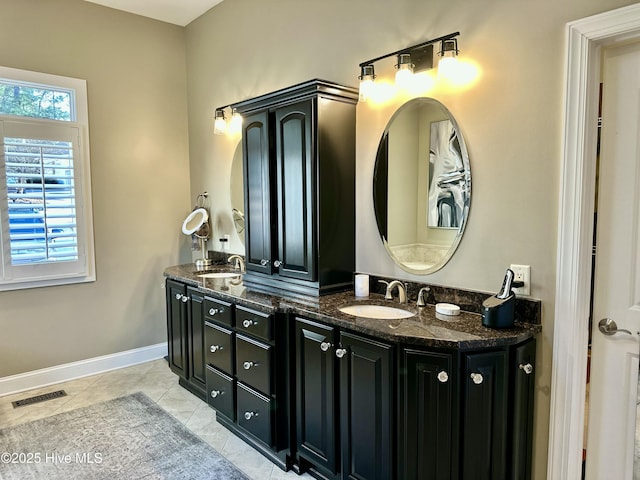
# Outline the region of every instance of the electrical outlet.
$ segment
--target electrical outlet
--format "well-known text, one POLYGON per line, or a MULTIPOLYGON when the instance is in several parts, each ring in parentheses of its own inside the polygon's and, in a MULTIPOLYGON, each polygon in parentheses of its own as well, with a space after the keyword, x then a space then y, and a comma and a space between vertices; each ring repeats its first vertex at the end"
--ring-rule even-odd
POLYGON ((531 267, 528 265, 519 265, 513 264, 509 267, 514 273, 514 281, 522 281, 524 284, 524 286, 516 288, 512 288, 512 291, 516 294, 524 295, 526 296, 530 295, 531 279, 531 267))

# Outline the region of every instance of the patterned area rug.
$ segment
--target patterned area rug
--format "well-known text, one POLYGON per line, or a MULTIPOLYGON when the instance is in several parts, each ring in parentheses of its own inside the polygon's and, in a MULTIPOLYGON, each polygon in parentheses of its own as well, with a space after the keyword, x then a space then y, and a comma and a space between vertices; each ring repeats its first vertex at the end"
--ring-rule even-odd
POLYGON ((217 452, 142 393, 131 395, 0 430, 0 480, 19 480, 120 479, 124 480, 145 479, 192 479, 249 480, 246 476, 217 452))

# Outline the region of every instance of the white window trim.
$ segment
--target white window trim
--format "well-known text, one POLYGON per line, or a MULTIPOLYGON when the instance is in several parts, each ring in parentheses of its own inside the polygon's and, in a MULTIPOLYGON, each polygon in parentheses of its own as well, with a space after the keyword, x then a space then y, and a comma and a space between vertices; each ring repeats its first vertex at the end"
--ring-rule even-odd
POLYGON ((82 272, 71 276, 65 275, 53 278, 39 279, 36 274, 30 279, 3 279, 0 274, 0 291, 90 282, 96 281, 92 207, 89 135, 87 93, 86 80, 16 69, 0 66, 0 77, 12 81, 58 87, 73 91, 75 108, 72 112, 72 122, 46 120, 15 116, 0 116, 0 121, 17 122, 52 122, 79 129, 79 150, 80 160, 77 164, 79 185, 77 185, 76 196, 82 204, 82 217, 78 227, 83 230, 78 232, 78 236, 84 239, 83 246, 85 257, 85 267, 82 272))

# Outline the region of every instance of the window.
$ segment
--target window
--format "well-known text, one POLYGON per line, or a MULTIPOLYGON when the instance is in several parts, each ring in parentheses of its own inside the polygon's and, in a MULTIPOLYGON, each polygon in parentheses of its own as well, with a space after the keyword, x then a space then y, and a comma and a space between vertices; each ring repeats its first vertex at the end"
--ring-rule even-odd
POLYGON ((91 210, 86 83, 81 80, 0 67, 0 179, 0 290, 7 290, 91 281, 95 280, 91 210))

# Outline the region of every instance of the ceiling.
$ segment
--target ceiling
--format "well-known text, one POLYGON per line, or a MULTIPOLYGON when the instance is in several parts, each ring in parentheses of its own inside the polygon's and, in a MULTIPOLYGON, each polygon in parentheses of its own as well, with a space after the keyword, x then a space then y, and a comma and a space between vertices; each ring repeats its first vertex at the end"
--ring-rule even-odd
POLYGON ((214 6, 222 2, 224 0, 85 0, 93 3, 124 11, 181 26, 185 26, 203 14, 214 6))

